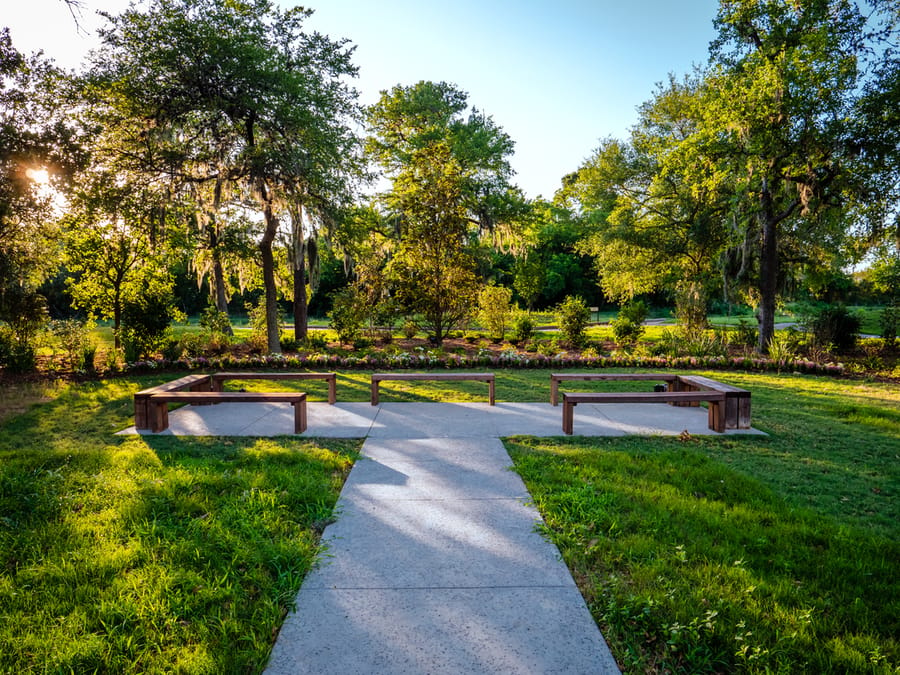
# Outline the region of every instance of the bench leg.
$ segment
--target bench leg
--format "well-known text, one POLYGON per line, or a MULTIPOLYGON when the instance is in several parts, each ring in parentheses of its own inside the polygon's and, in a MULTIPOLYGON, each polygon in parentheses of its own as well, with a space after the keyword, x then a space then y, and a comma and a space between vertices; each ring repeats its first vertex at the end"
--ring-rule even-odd
POLYGON ((148 402, 150 410, 150 429, 155 433, 163 431, 167 429, 169 425, 168 407, 168 403, 164 402, 148 402))
POLYGON ((328 377, 328 400, 329 404, 334 405, 336 402, 336 376, 328 377))
POLYGON ((148 398, 144 397, 139 398, 135 397, 134 404, 134 408, 135 428, 138 430, 147 430, 151 428, 150 419, 150 403, 148 398))
POLYGON ((710 401, 708 404, 708 427, 719 433, 725 433, 725 410, 726 408, 725 401, 710 401))
POLYGON ((574 404, 564 400, 563 404, 562 419, 562 424, 563 432, 567 435, 573 435, 574 408, 574 404))
POLYGON ((306 401, 302 400, 297 402, 292 403, 294 410, 295 423, 294 428, 294 434, 300 434, 307 430, 307 418, 306 401))
POLYGON ((494 407, 495 403, 495 381, 492 379, 488 381, 489 389, 489 405, 494 407))
POLYGON ((378 405, 379 401, 379 380, 373 379, 371 383, 371 405, 378 405))
MULTIPOLYGON (((220 381, 216 382, 211 376, 208 380, 199 382, 189 387, 189 391, 195 392, 199 392, 222 391, 222 382, 220 381), (216 384, 218 384, 218 389, 215 389, 216 384)), ((211 405, 211 403, 199 403, 196 405, 211 405)))
POLYGON ((558 405, 558 394, 559 382, 555 378, 551 377, 551 390, 550 394, 551 398, 551 405, 555 407, 558 405))

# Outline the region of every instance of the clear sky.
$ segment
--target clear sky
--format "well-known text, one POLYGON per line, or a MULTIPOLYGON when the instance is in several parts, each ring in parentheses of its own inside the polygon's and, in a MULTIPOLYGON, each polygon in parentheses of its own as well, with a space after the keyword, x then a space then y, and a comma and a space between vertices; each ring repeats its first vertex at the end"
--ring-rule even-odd
MULTIPOLYGON (((355 61, 361 70, 357 84, 363 104, 375 103, 380 91, 398 84, 409 85, 423 79, 452 82, 469 94, 469 103, 492 116, 517 144, 512 162, 518 185, 531 197, 552 197, 564 175, 576 169, 606 136, 624 137, 636 118, 636 108, 650 97, 657 83, 666 80, 669 73, 684 74, 707 59, 709 42, 716 36, 712 23, 718 4, 717 0, 310 0, 304 4, 316 11, 306 26, 336 38, 346 38, 356 45, 355 61)), ((75 69, 88 49, 96 44, 92 31, 103 22, 94 14, 98 9, 116 13, 128 6, 127 0, 84 0, 80 34, 62 0, 3 0, 0 24, 10 27, 14 45, 25 53, 40 49, 62 66, 75 69)), ((292 0, 279 0, 286 7, 292 0)))

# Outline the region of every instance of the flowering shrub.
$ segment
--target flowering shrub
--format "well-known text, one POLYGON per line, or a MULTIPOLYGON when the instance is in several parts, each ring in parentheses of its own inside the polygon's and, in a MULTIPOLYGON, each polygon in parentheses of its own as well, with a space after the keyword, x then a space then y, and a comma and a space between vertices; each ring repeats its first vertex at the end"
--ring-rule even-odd
POLYGON ((623 368, 671 369, 704 369, 787 372, 839 376, 845 373, 844 364, 822 363, 801 359, 787 360, 774 360, 765 358, 712 356, 700 357, 690 356, 674 357, 633 355, 618 353, 608 356, 555 354, 551 356, 519 353, 511 349, 498 353, 483 349, 473 356, 444 353, 438 350, 424 351, 418 353, 403 352, 390 354, 373 353, 362 356, 315 353, 303 355, 284 355, 280 354, 239 356, 185 357, 172 361, 164 359, 139 361, 125 365, 123 372, 138 373, 162 370, 249 369, 332 369, 359 370, 500 368, 523 369, 575 368, 590 369, 623 368))

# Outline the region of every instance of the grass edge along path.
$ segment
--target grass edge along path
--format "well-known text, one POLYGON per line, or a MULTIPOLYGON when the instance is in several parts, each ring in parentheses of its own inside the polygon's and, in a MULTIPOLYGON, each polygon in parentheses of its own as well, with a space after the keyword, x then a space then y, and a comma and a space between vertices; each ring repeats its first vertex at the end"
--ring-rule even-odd
POLYGON ((131 394, 143 385, 128 379, 66 386, 52 399, 0 424, 0 673, 79 672, 174 672, 197 673, 258 672, 264 667, 278 631, 318 550, 321 531, 330 519, 338 494, 361 445, 360 441, 293 438, 206 438, 113 436, 131 423, 131 394))

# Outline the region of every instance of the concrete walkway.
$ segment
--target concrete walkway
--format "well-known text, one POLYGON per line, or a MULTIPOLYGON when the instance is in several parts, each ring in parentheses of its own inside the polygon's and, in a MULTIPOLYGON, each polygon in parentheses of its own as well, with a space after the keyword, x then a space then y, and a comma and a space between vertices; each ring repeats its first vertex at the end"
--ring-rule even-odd
POLYGON ((340 496, 338 520, 325 530, 326 559, 304 580, 295 611, 285 621, 265 673, 272 675, 307 673, 361 674, 426 673, 618 673, 618 668, 556 548, 534 530, 540 515, 527 503, 528 494, 520 478, 509 469, 512 462, 498 438, 368 438, 363 446, 364 457, 355 464, 340 496))
MULTIPOLYGON (((541 521, 499 437, 518 434, 561 436, 561 409, 538 403, 384 403, 376 408, 367 403, 311 403, 308 407, 309 428, 304 435, 314 437, 365 437, 361 458, 354 466, 338 500, 336 521, 323 532, 324 555, 305 580, 296 600, 296 610, 286 618, 265 672, 269 675, 321 674, 618 673, 618 668, 555 546, 536 531, 541 521)), ((577 406, 574 431, 580 435, 671 434, 710 434, 705 409, 648 404, 637 406, 611 404, 577 406)), ((225 404, 181 408, 171 413, 169 435, 262 435, 291 434, 294 416, 288 404, 225 404)))

